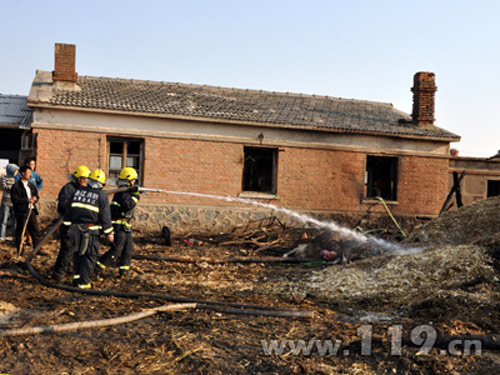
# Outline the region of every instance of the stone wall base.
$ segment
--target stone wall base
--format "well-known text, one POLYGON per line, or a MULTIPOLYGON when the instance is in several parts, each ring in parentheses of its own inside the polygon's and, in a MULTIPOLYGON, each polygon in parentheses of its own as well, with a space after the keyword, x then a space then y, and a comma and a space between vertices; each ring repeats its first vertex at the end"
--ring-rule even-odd
MULTIPOLYGON (((398 229, 391 218, 386 213, 370 213, 294 212, 290 215, 277 210, 257 209, 253 207, 249 208, 238 206, 231 207, 209 206, 185 206, 140 204, 137 208, 133 225, 134 229, 142 234, 157 235, 165 225, 169 228, 173 237, 181 237, 196 234, 218 234, 226 232, 235 227, 245 225, 254 221, 268 219, 275 217, 283 224, 290 227, 317 227, 308 219, 314 219, 325 223, 334 222, 352 229, 356 227, 363 230, 380 229, 385 228, 395 233, 398 229)), ((57 217, 56 210, 56 201, 42 200, 39 204, 40 215, 39 219, 42 226, 48 226, 57 217)), ((414 227, 432 218, 402 217, 395 217, 399 224, 406 233, 410 232, 414 227)))

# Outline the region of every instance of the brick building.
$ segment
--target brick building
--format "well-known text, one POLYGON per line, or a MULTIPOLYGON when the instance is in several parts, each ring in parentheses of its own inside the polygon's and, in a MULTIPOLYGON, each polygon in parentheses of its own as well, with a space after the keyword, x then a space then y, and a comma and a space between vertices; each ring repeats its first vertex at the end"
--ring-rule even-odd
MULTIPOLYGON (((465 170, 465 174, 460 183, 460 197, 463 205, 468 205, 491 197, 500 195, 500 152, 496 155, 490 158, 465 157, 459 156, 457 152, 452 150, 449 169, 449 189, 451 190, 455 181, 465 170)), ((451 208, 453 209, 457 208, 456 195, 450 202, 451 208)))
MULTIPOLYGON (((396 216, 437 216, 448 191, 449 145, 460 137, 434 125, 434 95, 436 90, 434 73, 422 72, 415 74, 413 88, 414 107, 411 116, 396 109, 391 104, 322 96, 293 94, 171 83, 82 76, 75 72, 75 45, 55 44, 55 68, 53 72, 37 71, 27 102, 33 110, 32 130, 37 136, 38 171, 46 181, 41 198, 52 203, 71 170, 79 164, 105 169, 111 184, 122 166, 132 166, 138 169, 143 186, 178 191, 248 198, 313 214, 360 214, 371 208, 376 212, 384 212, 382 206, 374 207, 375 195, 382 195, 396 216)), ((159 224, 165 220, 175 227, 196 227, 218 217, 229 224, 232 216, 251 217, 255 210, 241 205, 192 196, 159 194, 146 196, 141 201, 143 220, 159 224)), ((215 221, 207 227, 216 227, 215 221)))

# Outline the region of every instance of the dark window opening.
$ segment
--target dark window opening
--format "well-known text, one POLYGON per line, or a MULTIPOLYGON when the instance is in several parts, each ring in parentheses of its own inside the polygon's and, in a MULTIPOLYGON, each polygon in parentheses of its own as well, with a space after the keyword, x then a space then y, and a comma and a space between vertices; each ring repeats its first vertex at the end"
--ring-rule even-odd
POLYGON ((488 180, 487 195, 487 197, 499 196, 500 194, 500 180, 488 180))
POLYGON ((397 201, 397 178, 398 158, 392 157, 385 157, 367 156, 366 179, 366 197, 373 198, 378 196, 386 200, 397 201))
POLYGON ((248 147, 244 147, 244 160, 243 173, 242 190, 247 191, 262 192, 276 194, 277 190, 277 161, 278 149, 272 149, 248 147))
POLYGON ((19 156, 25 156, 19 154, 22 149, 22 136, 23 132, 22 130, 5 128, 0 128, 0 159, 8 159, 8 163, 13 163, 19 165, 21 161, 25 159, 19 156))
POLYGON ((125 167, 133 167, 138 173, 139 177, 139 181, 142 181, 142 171, 143 149, 143 140, 129 139, 109 138, 108 141, 108 153, 109 157, 108 172, 108 183, 114 185, 118 179, 121 170, 125 167))

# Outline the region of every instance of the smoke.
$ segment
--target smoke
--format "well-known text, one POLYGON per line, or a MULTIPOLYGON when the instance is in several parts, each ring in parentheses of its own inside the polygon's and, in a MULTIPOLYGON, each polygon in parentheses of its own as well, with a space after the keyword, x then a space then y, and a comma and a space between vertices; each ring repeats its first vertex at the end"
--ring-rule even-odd
POLYGON ((170 191, 162 190, 162 192, 170 194, 195 196, 200 197, 220 200, 228 202, 237 202, 264 208, 269 209, 276 212, 280 212, 296 219, 305 224, 311 224, 317 227, 329 230, 338 233, 342 237, 349 237, 355 240, 361 244, 370 244, 382 249, 385 254, 397 255, 406 254, 415 254, 423 252, 423 249, 417 248, 406 248, 385 240, 371 236, 362 233, 340 225, 334 222, 325 222, 295 211, 285 208, 244 198, 231 197, 189 192, 170 191))

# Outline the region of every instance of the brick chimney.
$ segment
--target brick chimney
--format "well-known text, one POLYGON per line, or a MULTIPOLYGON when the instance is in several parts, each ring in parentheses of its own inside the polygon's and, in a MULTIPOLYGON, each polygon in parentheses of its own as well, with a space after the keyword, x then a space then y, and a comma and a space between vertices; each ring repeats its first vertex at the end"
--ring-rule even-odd
POLYGON ((61 81, 65 82, 76 83, 78 75, 75 70, 76 49, 76 45, 69 44, 55 43, 55 69, 53 72, 53 81, 61 81))
POLYGON ((430 127, 434 126, 434 121, 435 101, 434 97, 437 87, 435 84, 435 74, 431 72, 419 72, 414 75, 414 85, 412 89, 413 95, 413 100, 412 123, 419 126, 426 127, 430 127))

